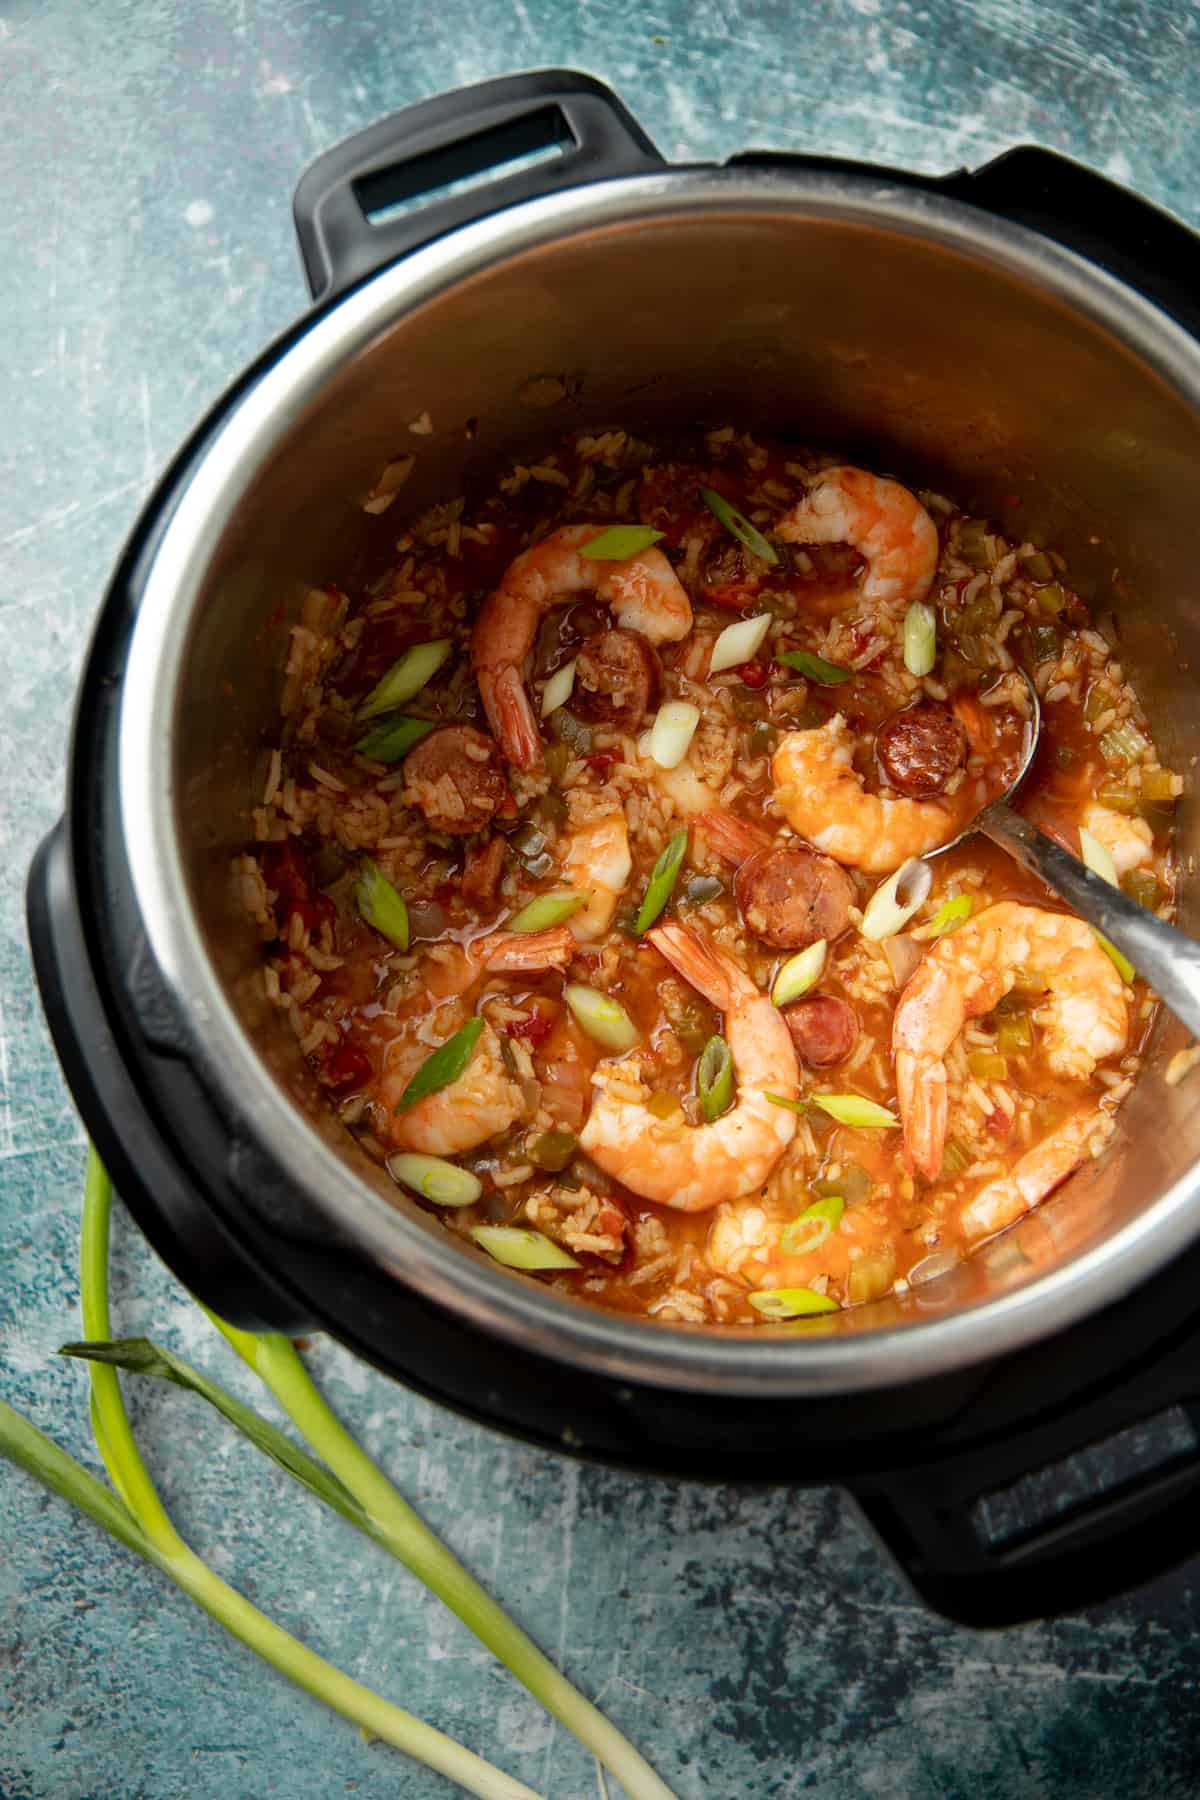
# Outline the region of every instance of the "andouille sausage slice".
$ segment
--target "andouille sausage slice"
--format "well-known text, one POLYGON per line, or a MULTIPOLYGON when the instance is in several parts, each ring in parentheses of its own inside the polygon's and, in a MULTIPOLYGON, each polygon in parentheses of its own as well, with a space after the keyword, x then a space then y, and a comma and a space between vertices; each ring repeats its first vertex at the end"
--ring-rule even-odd
POLYGON ((472 726, 445 726, 428 735, 408 754, 405 765, 404 801, 421 809, 433 830, 449 834, 473 833, 488 824, 504 802, 508 790, 495 741, 472 726))
POLYGON ((803 845, 788 845, 757 852, 740 866, 734 878, 735 896, 745 925, 772 948, 801 949, 823 938, 832 941, 846 929, 856 892, 849 874, 834 860, 803 845))
POLYGON ((503 836, 496 835, 468 849, 465 856, 460 888, 464 902, 478 912, 495 909, 497 902, 497 891, 502 872, 507 847, 503 836))
POLYGON ((875 748, 880 767, 890 785, 908 798, 926 799, 943 792, 954 773, 965 765, 968 753, 967 736, 960 721, 949 708, 925 700, 892 715, 876 732, 875 748))
POLYGON ((858 1020, 853 1007, 845 1000, 834 996, 814 995, 803 998, 782 1010, 800 1060, 813 1069, 831 1067, 845 1060, 854 1048, 859 1034, 858 1020))
POLYGON ((638 633, 617 628, 589 637, 579 651, 576 664, 576 692, 580 710, 593 722, 612 725, 624 730, 636 730, 657 700, 661 684, 661 665, 654 647, 638 633))

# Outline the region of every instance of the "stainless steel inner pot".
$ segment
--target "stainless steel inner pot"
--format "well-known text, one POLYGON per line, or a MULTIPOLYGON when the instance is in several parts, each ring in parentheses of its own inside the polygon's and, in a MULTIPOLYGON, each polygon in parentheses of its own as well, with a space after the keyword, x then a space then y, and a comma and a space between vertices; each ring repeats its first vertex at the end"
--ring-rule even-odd
MULTIPOLYGON (((1162 1070, 1183 1034, 1163 1021, 1112 1150, 1032 1216, 937 1282, 837 1316, 827 1333, 721 1332, 631 1320, 569 1301, 482 1259, 407 1200, 325 1112, 288 1028, 263 999, 257 943, 231 897, 230 859, 247 847, 277 721, 289 629, 307 587, 384 561, 407 513, 490 475, 508 458, 582 424, 654 427, 725 420, 830 446, 911 480, 924 479, 1068 556, 1076 581, 1114 631, 1172 766, 1188 772, 1200 743, 1192 668, 1200 643, 1192 472, 1200 465, 1200 348, 1162 313, 1082 259, 965 205, 861 175, 678 170, 614 181, 527 203, 460 230, 379 273, 319 317, 227 414, 151 555, 119 712, 121 805, 136 899, 201 1075, 312 1207, 397 1278, 494 1333, 568 1362, 669 1387, 780 1395, 874 1389, 975 1362, 1043 1336, 1130 1292, 1196 1236, 1200 1220, 1200 1083, 1167 1086, 1162 1070), (375 520, 359 506, 386 461, 414 450, 417 469, 394 508, 375 520), (549 408, 534 377, 560 377, 565 397, 549 408), (408 430, 427 411, 433 435, 408 430)), ((1180 850, 1190 868, 1197 808, 1184 801, 1180 850)), ((1181 922, 1196 933, 1197 896, 1185 881, 1181 922)))

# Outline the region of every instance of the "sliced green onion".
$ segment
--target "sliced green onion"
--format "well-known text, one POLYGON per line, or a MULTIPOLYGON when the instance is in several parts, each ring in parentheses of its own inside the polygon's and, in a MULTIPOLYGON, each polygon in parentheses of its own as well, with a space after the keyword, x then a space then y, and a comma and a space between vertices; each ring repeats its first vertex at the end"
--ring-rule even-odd
POLYGON ((930 926, 930 936, 935 939, 951 933, 960 927, 972 914, 974 902, 970 894, 960 894, 944 902, 935 914, 930 926))
POLYGON ((560 925, 592 899, 592 890, 554 891, 536 896, 506 922, 506 930, 522 933, 532 933, 560 925))
POLYGON ((926 675, 933 669, 936 659, 936 615, 933 609, 923 602, 912 602, 905 615, 903 641, 903 659, 908 672, 918 677, 926 675))
POLYGON ((442 638, 410 647, 392 666, 359 707, 357 716, 364 720, 398 708, 416 695, 432 678, 451 654, 452 639, 442 638))
POLYGON ((550 675, 544 687, 541 702, 541 716, 544 718, 566 704, 571 695, 575 680, 576 666, 576 659, 572 659, 550 675))
POLYGON ((733 1098, 734 1074, 732 1058, 727 1044, 721 1036, 715 1034, 708 1041, 700 1058, 697 1069, 697 1093, 704 1119, 711 1123, 729 1109, 733 1098))
POLYGON ((665 533, 645 525, 615 525, 600 532, 581 548, 580 554, 586 558, 601 560, 625 560, 643 551, 661 539, 665 533))
POLYGON ((651 873, 646 892, 636 917, 634 929, 636 935, 642 935, 663 911, 670 899, 688 843, 688 830, 684 826, 670 840, 659 856, 651 873))
POLYGON ((824 971, 827 955, 827 940, 821 939, 786 960, 777 971, 771 990, 771 998, 776 1007, 782 1007, 799 998, 816 984, 824 971))
POLYGON ((772 624, 772 615, 768 613, 755 617, 738 621, 723 629, 716 640, 710 657, 709 674, 715 674, 750 661, 757 654, 772 624))
POLYGON ((1103 844, 1085 827, 1079 826, 1079 835, 1082 860, 1087 868, 1113 887, 1120 885, 1114 860, 1108 848, 1103 844))
POLYGON ((659 708, 649 734, 649 755, 656 764, 665 769, 674 769, 683 759, 689 748, 700 717, 698 708, 685 701, 670 701, 659 708))
POLYGON ((614 998, 584 984, 571 983, 564 988, 564 999, 582 1030, 597 1043, 617 1053, 627 1052, 637 1044, 639 1035, 637 1029, 625 1008, 614 998))
POLYGON ((357 742, 355 748, 358 753, 374 761, 390 764, 400 761, 414 746, 435 729, 437 721, 407 717, 403 717, 376 727, 357 742))
POLYGON ((397 1153, 387 1158, 386 1167, 394 1179, 436 1205, 453 1208, 469 1206, 479 1199, 483 1191, 481 1182, 473 1173, 453 1163, 434 1156, 417 1153, 397 1153))
POLYGON ((415 1070, 394 1109, 394 1113, 398 1114, 430 1095, 452 1084, 461 1077, 473 1055, 485 1022, 479 1018, 472 1018, 436 1050, 415 1070))
POLYGON ((723 496, 710 488, 701 487, 699 491, 703 501, 720 523, 740 542, 754 554, 770 565, 775 566, 779 561, 778 552, 747 518, 723 496))
POLYGON ((764 1317, 774 1320, 786 1320, 812 1314, 829 1313, 840 1310, 837 1302, 828 1296, 819 1294, 809 1288, 797 1287, 755 1291, 748 1294, 749 1303, 764 1317))
POLYGON ((1125 983, 1132 984, 1136 977, 1136 973, 1132 964, 1114 944, 1101 933, 1093 927, 1093 934, 1102 949, 1112 962, 1125 983))
POLYGON ((873 894, 865 910, 860 927, 861 934, 870 941, 880 941, 901 931, 923 904, 932 883, 932 870, 921 858, 911 857, 903 864, 873 894))
POLYGON ((402 952, 409 948, 409 921, 405 899, 387 879, 373 860, 365 857, 360 862, 355 891, 356 906, 365 921, 402 952))
POLYGON ((472 1228, 470 1235, 493 1259, 510 1268, 527 1271, 578 1268, 580 1263, 568 1252, 539 1231, 516 1227, 479 1226, 472 1228))
POLYGON ((814 1202, 783 1230, 780 1240, 780 1247, 786 1255, 804 1255, 820 1247, 838 1226, 845 1210, 845 1199, 839 1195, 830 1195, 814 1202))
POLYGON ((883 1129, 898 1127, 899 1122, 890 1111, 877 1103, 859 1095, 812 1094, 810 1101, 841 1124, 856 1128, 883 1129))
POLYGON ((764 1090, 764 1098, 771 1103, 801 1115, 806 1114, 809 1109, 808 1101, 792 1099, 764 1090))
POLYGON ((802 650, 792 650, 776 654, 775 661, 792 669, 809 679, 826 686, 836 686, 850 680, 855 672, 835 664, 813 653, 802 650))

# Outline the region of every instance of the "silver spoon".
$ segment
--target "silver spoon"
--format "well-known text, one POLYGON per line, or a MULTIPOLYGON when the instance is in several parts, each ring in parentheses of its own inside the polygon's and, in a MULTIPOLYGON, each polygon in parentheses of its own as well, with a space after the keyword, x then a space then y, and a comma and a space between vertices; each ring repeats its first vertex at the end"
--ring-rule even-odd
POLYGON ((946 851, 976 830, 1011 855, 1020 866, 1040 879, 1123 953, 1169 1009, 1200 1039, 1200 945, 1117 890, 1030 823, 1010 805, 1030 769, 1040 737, 1041 711, 1039 696, 1029 675, 1022 671, 1033 707, 1026 748, 1016 778, 1004 795, 989 803, 964 831, 948 843, 927 854, 927 860, 946 851))

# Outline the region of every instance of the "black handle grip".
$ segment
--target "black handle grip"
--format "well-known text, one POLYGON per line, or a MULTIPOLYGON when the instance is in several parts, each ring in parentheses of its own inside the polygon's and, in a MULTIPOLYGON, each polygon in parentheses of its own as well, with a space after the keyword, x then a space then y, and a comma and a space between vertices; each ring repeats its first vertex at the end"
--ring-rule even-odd
POLYGON ((449 230, 534 196, 587 182, 661 169, 665 164, 650 139, 611 90, 598 81, 574 71, 550 69, 503 77, 417 103, 362 131, 323 154, 302 176, 294 197, 294 217, 308 284, 315 300, 323 299, 449 230), (436 190, 491 172, 491 178, 467 190, 436 197, 436 190), (425 205, 388 216, 384 210, 431 194, 425 205), (539 150, 553 153, 530 168, 527 159, 539 150), (525 158, 527 166, 505 175, 504 166, 525 158))
POLYGON ((1200 1548, 1200 1343, 1191 1322, 1167 1348, 1138 1360, 1115 1382, 1105 1382, 1064 1416, 1058 1410, 1030 1430, 966 1448, 931 1465, 854 1485, 854 1496, 867 1522, 925 1602, 949 1618, 974 1627, 1002 1627, 1096 1605, 1168 1571, 1200 1548))

